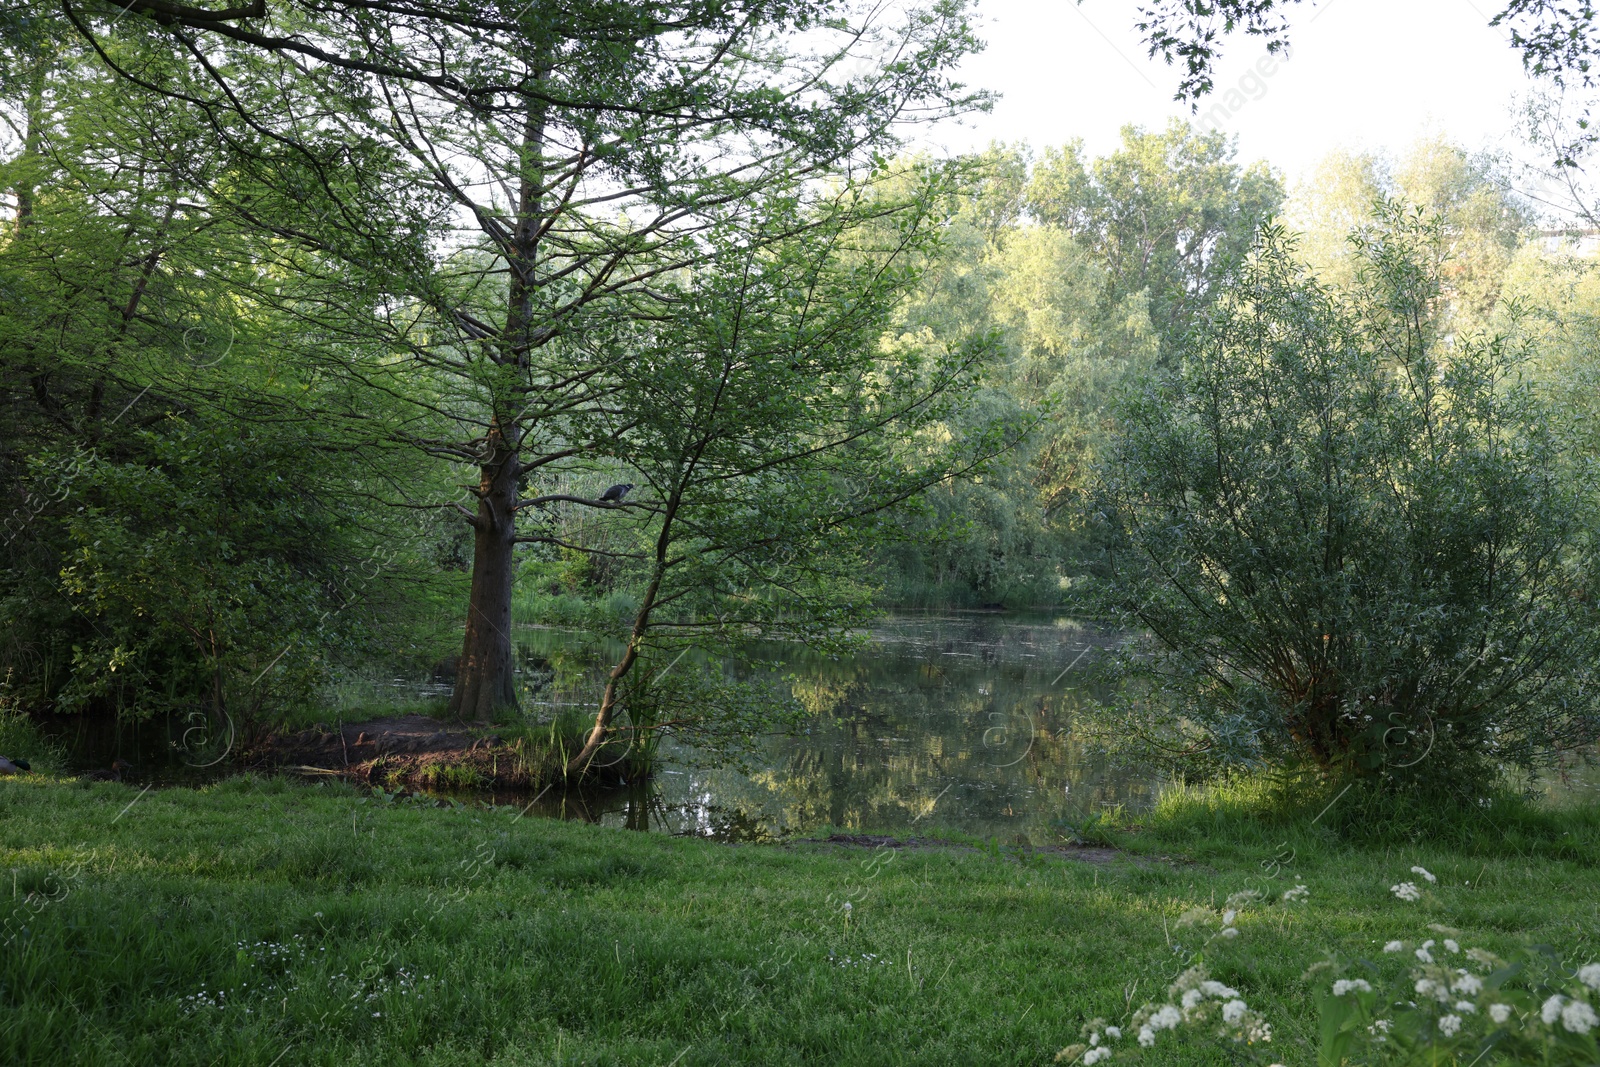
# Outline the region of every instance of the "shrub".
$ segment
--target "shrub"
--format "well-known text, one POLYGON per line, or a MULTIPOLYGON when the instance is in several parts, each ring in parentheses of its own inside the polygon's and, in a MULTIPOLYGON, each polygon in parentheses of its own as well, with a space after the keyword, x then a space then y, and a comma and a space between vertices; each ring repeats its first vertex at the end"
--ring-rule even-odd
POLYGON ((1388 204, 1372 227, 1352 238, 1364 265, 1352 291, 1327 290, 1294 260, 1291 239, 1269 226, 1216 309, 1192 337, 1179 369, 1139 390, 1125 406, 1121 439, 1102 473, 1100 501, 1115 534, 1104 600, 1150 641, 1126 666, 1151 684, 1128 689, 1114 722, 1118 734, 1139 736, 1144 752, 1195 764, 1308 766, 1324 778, 1372 777, 1391 787, 1442 789, 1475 795, 1507 765, 1534 769, 1595 739, 1599 722, 1594 672, 1600 641, 1590 583, 1594 573, 1593 478, 1568 456, 1538 393, 1520 374, 1529 354, 1514 336, 1452 337, 1437 273, 1439 230, 1415 214, 1388 204))

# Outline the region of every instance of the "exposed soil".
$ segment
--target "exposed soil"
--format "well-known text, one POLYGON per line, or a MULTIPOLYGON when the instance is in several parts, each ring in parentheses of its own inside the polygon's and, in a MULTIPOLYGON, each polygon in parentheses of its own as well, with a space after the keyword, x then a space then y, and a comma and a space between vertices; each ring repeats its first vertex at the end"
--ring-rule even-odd
MULTIPOLYGON (((985 851, 974 846, 933 838, 907 838, 903 840, 887 835, 863 834, 833 834, 818 843, 856 848, 889 848, 897 850, 935 849, 947 851, 978 852, 985 851)), ((1133 856, 1116 848, 1072 845, 1048 846, 1017 845, 1004 847, 1003 851, 1008 854, 1026 853, 1048 855, 1096 864, 1107 864, 1120 859, 1141 862, 1144 858, 1133 856)))
POLYGON ((254 754, 262 763, 284 769, 330 774, 369 784, 519 787, 540 786, 547 769, 528 759, 521 743, 507 744, 500 737, 419 715, 413 715, 346 724, 341 728, 318 728, 267 738, 254 754))

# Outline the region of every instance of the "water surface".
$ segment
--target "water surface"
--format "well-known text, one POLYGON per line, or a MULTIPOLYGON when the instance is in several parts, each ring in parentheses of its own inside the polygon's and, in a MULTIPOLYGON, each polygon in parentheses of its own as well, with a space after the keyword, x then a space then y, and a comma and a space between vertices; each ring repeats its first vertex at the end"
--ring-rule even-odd
MULTIPOLYGON (((874 628, 870 644, 858 654, 834 659, 790 653, 777 673, 808 712, 800 734, 764 739, 750 768, 705 768, 692 749, 674 748, 651 784, 601 795, 545 797, 534 808, 544 814, 643 829, 741 839, 777 838, 832 827, 853 832, 910 832, 935 836, 950 833, 1037 843, 1055 842, 1084 816, 1113 805, 1135 812, 1151 803, 1158 785, 1153 777, 1113 770, 1072 736, 1073 715, 1091 697, 1087 667, 1122 640, 1118 632, 1066 616, 985 613, 947 613, 891 617, 874 628)), ((557 631, 531 629, 522 635, 529 651, 546 656, 570 650, 573 637, 557 631)))

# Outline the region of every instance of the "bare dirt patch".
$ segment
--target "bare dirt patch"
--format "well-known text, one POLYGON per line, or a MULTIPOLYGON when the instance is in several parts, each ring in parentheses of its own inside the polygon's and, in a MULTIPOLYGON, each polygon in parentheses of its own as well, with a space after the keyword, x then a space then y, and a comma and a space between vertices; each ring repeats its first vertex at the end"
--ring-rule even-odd
MULTIPOLYGON (((854 848, 890 848, 898 850, 932 849, 962 852, 982 852, 987 851, 971 845, 934 838, 911 837, 900 839, 887 835, 865 834, 834 834, 815 843, 854 848)), ((1081 862, 1107 864, 1119 860, 1140 862, 1144 859, 1114 848, 1095 846, 1061 845, 1057 846, 1011 845, 1002 847, 1002 854, 1014 856, 1024 854, 1056 856, 1081 862)))

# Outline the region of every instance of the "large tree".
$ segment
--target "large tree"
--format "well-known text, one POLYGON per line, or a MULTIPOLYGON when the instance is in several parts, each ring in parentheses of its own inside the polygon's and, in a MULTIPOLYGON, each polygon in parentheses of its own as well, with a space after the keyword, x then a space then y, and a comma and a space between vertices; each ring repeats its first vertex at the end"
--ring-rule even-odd
POLYGON ((1035 219, 1061 227, 1089 248, 1109 276, 1104 301, 1111 308, 1142 292, 1148 300, 1152 321, 1168 343, 1182 337, 1193 319, 1214 298, 1220 278, 1250 247, 1258 226, 1277 211, 1284 197, 1280 180, 1265 163, 1240 166, 1233 141, 1219 131, 1203 133, 1176 119, 1160 132, 1125 126, 1119 150, 1093 161, 1084 160, 1080 143, 1049 150, 1034 171, 1026 192, 1027 209, 1035 219))
MULTIPOLYGON (((897 122, 951 113, 975 102, 945 73, 974 46, 960 2, 907 9, 891 24, 879 8, 830 0, 539 4, 261 2, 217 11, 153 0, 84 5, 67 0, 61 14, 131 86, 196 108, 249 179, 235 187, 208 185, 209 209, 259 220, 340 284, 375 284, 396 295, 383 315, 352 319, 331 295, 320 307, 301 299, 294 308, 331 337, 382 336, 426 384, 426 408, 451 429, 400 427, 393 432, 424 450, 476 470, 460 510, 474 537, 472 588, 453 709, 481 719, 514 702, 511 597, 519 519, 548 500, 523 495, 528 479, 574 457, 614 452, 635 414, 614 406, 630 370, 606 339, 628 322, 658 318, 671 303, 674 273, 716 257, 716 234, 742 227, 748 207, 766 194, 804 195, 894 144, 897 122), (432 257, 413 255, 390 236, 441 210, 450 223, 432 257)), ((330 349, 327 371, 367 380, 374 368, 330 349)))

